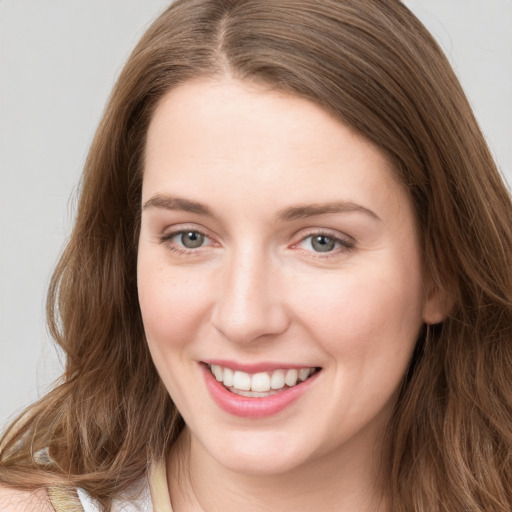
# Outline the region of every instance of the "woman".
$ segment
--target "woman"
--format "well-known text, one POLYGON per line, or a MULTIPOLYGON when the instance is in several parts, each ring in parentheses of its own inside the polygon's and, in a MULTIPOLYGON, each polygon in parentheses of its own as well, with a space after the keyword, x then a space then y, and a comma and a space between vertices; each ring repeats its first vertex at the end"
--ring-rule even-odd
POLYGON ((459 84, 437 45, 413 15, 397 0, 249 0, 245 1, 178 0, 153 24, 134 51, 117 83, 87 161, 75 230, 54 275, 49 295, 50 328, 67 355, 66 371, 59 386, 31 408, 5 433, 0 460, 1 504, 5 510, 99 509, 166 510, 221 510, 506 511, 512 506, 512 400, 510 390, 512 319, 512 205, 459 84))

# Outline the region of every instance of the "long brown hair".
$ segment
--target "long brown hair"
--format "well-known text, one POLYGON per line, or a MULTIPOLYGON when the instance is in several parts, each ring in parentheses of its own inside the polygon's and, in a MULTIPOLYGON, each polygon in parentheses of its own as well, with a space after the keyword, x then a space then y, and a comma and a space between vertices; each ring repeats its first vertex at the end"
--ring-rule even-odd
POLYGON ((155 21, 132 53, 114 89, 86 162, 76 224, 68 245, 53 275, 48 298, 49 329, 67 356, 66 369, 57 387, 25 412, 5 433, 0 458, 0 482, 22 488, 55 485, 82 487, 109 509, 111 500, 143 475, 148 465, 164 456, 184 425, 158 376, 147 349, 137 300, 136 257, 145 138, 154 108, 167 91, 193 78, 225 74, 312 100, 363 135, 388 155, 414 203, 421 236, 426 275, 452 300, 450 316, 440 325, 424 327, 390 425, 387 445, 389 464, 386 471, 393 512, 428 511, 506 512, 512 508, 512 203, 458 81, 438 45, 411 12, 397 0, 177 0, 155 21))

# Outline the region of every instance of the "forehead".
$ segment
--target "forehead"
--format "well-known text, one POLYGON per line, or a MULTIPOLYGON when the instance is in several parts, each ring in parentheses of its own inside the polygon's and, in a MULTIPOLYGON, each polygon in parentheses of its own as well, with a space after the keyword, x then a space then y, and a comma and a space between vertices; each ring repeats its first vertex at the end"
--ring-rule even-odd
POLYGON ((238 144, 245 141, 247 150, 258 144, 278 150, 284 141, 288 144, 295 144, 297 150, 306 149, 313 155, 311 142, 315 143, 318 149, 317 153, 325 153, 338 134, 338 143, 342 137, 347 150, 349 139, 360 155, 364 147, 368 157, 374 157, 381 161, 385 159, 379 150, 369 142, 314 103, 294 95, 265 88, 257 84, 244 82, 232 79, 203 79, 186 83, 170 91, 162 98, 155 111, 148 133, 148 149, 151 150, 156 145, 162 143, 169 144, 171 138, 187 139, 194 143, 200 142, 205 151, 213 141, 216 153, 226 152, 230 147, 235 152, 239 147, 228 144, 219 147, 218 143, 222 136, 236 136, 238 144))
POLYGON ((379 197, 390 200, 405 193, 395 180, 393 170, 386 156, 375 146, 315 104, 299 97, 267 90, 257 85, 227 79, 189 82, 169 92, 158 105, 148 131, 143 186, 143 196, 153 193, 209 194, 212 198, 229 188, 232 192, 234 201, 241 198, 247 200, 264 191, 269 198, 299 202, 316 197, 323 201, 335 201, 341 199, 360 202, 373 201, 379 197))

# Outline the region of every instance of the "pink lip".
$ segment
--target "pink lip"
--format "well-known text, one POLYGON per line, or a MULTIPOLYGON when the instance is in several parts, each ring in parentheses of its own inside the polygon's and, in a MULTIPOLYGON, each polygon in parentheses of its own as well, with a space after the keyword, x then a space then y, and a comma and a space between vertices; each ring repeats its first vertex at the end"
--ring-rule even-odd
MULTIPOLYGON (((268 397, 244 397, 231 392, 215 379, 208 367, 204 364, 200 364, 201 370, 208 390, 213 399, 221 409, 233 415, 245 418, 263 418, 277 414, 290 405, 299 398, 306 392, 316 379, 320 372, 317 372, 305 381, 290 388, 286 389, 268 397)), ((282 369, 284 366, 280 366, 276 369, 282 369)))

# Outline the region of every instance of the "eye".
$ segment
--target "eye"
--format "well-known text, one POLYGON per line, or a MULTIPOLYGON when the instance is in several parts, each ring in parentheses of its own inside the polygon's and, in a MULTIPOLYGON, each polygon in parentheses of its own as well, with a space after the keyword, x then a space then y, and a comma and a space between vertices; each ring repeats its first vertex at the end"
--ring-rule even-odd
POLYGON ((201 233, 197 231, 184 231, 175 236, 183 246, 190 249, 201 247, 207 237, 201 233))
POLYGON ((210 243, 212 241, 208 236, 201 232, 196 230, 184 229, 186 230, 175 231, 165 235, 161 238, 161 242, 167 245, 169 249, 179 252, 184 252, 200 248, 210 243))
POLYGON ((316 235, 309 237, 309 243, 314 251, 318 252, 330 252, 336 248, 336 240, 332 237, 324 235, 316 235))
POLYGON ((329 253, 340 249, 349 250, 354 249, 354 243, 336 236, 330 234, 320 233, 316 233, 303 238, 298 245, 302 248, 317 253, 329 253))

